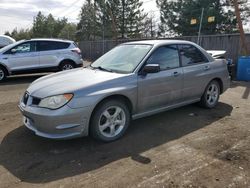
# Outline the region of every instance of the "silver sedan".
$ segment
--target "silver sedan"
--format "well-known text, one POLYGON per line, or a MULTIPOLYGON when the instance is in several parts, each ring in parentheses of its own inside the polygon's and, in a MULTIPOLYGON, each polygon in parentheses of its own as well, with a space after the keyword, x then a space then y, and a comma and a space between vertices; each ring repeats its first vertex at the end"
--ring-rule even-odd
POLYGON ((66 71, 45 76, 33 82, 29 87, 20 101, 19 107, 24 117, 24 122, 25 126, 35 132, 35 134, 43 137, 55 139, 65 139, 86 136, 90 134, 95 138, 106 142, 113 141, 119 138, 124 134, 132 119, 140 118, 171 109, 192 103, 199 102, 203 107, 212 108, 218 103, 219 97, 229 86, 229 77, 225 60, 215 60, 203 49, 199 46, 193 43, 185 41, 168 40, 140 41, 127 43, 117 46, 94 62, 89 67, 66 71))

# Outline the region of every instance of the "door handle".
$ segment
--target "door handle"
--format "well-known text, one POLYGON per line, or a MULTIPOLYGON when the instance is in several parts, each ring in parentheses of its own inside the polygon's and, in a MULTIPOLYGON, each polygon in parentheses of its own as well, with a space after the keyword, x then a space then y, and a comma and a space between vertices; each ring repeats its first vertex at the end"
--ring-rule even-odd
POLYGON ((173 76, 177 77, 178 76, 180 75, 180 72, 173 72, 173 76))
POLYGON ((207 65, 203 67, 205 68, 204 69, 205 71, 210 69, 210 67, 211 66, 207 65))
POLYGON ((5 57, 2 59, 6 60, 9 58, 5 57))

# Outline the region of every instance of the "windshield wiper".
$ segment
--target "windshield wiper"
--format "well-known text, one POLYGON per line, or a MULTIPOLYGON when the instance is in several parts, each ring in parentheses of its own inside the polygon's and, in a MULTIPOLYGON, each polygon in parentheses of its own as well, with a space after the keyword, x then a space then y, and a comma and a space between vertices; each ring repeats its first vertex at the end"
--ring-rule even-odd
POLYGON ((114 72, 110 69, 108 69, 101 66, 94 67, 90 65, 91 68, 96 69, 103 70, 101 71, 114 72))

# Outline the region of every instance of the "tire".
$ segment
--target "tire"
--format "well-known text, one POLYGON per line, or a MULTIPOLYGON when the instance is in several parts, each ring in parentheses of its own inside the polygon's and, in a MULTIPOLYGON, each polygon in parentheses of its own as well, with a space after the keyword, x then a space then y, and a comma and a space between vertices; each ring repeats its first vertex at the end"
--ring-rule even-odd
POLYGON ((70 70, 71 69, 75 68, 75 64, 69 61, 63 61, 60 65, 59 67, 60 71, 70 70))
POLYGON ((128 107, 121 101, 117 100, 110 100, 104 102, 99 105, 92 116, 90 126, 90 134, 96 139, 105 142, 109 142, 114 141, 118 139, 124 135, 129 125, 131 117, 130 114, 128 107))
POLYGON ((7 74, 6 70, 2 67, 0 65, 0 82, 4 81, 6 78, 7 74))
POLYGON ((218 103, 219 98, 220 94, 220 88, 221 90, 219 83, 215 80, 214 80, 210 82, 207 86, 201 98, 200 105, 203 107, 210 109, 215 107, 218 103))

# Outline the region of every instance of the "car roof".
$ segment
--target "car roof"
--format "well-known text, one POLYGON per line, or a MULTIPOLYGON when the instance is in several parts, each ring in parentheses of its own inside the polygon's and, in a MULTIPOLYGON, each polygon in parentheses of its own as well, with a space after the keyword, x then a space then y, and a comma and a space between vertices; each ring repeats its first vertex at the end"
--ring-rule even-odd
POLYGON ((193 42, 188 41, 184 40, 166 39, 161 39, 159 40, 145 40, 129 42, 121 44, 122 45, 136 44, 140 45, 138 44, 152 45, 156 48, 163 45, 176 44, 188 44, 192 45, 196 47, 203 52, 203 54, 207 57, 209 61, 214 61, 213 57, 209 54, 200 46, 193 42))
POLYGON ((196 44, 194 43, 189 41, 183 40, 179 40, 167 39, 164 39, 160 40, 146 40, 136 41, 124 43, 125 44, 145 44, 152 45, 156 46, 161 45, 174 44, 172 43, 177 44, 196 44))
POLYGON ((67 42, 71 43, 74 42, 74 41, 62 39, 47 38, 33 38, 25 41, 48 41, 63 42, 67 42))

